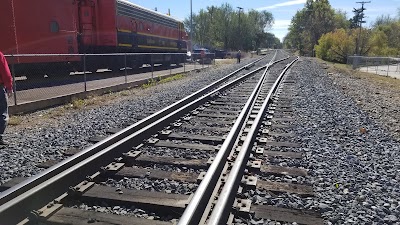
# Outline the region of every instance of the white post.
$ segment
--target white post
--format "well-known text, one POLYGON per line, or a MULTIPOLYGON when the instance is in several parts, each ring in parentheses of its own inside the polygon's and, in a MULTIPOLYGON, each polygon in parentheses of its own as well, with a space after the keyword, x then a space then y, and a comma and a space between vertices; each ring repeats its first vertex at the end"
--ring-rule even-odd
POLYGON ((124 58, 125 73, 125 83, 127 83, 127 53, 125 53, 124 58))
POLYGON ((84 65, 83 67, 84 77, 84 92, 87 92, 87 84, 86 69, 86 54, 85 52, 83 61, 84 65))
POLYGON ((386 58, 388 59, 387 64, 388 64, 387 71, 387 77, 389 73, 390 63, 390 58, 386 58))

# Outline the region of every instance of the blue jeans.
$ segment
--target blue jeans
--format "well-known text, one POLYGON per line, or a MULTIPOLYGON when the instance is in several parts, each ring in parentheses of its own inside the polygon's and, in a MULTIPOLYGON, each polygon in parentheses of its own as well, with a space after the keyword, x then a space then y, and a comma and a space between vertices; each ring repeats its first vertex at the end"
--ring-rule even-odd
POLYGON ((1 87, 0 90, 0 140, 3 136, 3 134, 6 128, 8 119, 8 110, 7 95, 4 87, 1 87))

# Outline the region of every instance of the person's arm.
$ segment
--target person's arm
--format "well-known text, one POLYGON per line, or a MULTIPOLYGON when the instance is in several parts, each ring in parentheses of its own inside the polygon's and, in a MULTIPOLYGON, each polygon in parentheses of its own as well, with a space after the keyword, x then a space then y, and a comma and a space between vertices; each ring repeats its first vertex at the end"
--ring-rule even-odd
POLYGON ((3 84, 7 91, 7 93, 12 93, 13 91, 13 86, 11 73, 9 69, 7 61, 5 57, 1 52, 0 54, 0 75, 3 82, 3 84))

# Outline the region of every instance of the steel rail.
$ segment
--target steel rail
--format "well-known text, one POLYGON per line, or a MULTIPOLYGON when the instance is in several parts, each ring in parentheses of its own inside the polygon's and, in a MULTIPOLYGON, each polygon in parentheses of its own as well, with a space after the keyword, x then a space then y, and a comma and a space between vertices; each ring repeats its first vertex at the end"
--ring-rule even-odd
MULTIPOLYGON (((226 162, 230 151, 236 140, 240 130, 239 128, 243 125, 245 119, 246 119, 252 105, 256 98, 256 94, 259 89, 261 84, 261 79, 252 93, 238 117, 229 133, 226 138, 204 177, 180 219, 177 225, 194 225, 199 223, 203 214, 205 208, 209 200, 215 186, 222 172, 224 165, 226 162)), ((267 65, 263 75, 264 77, 270 66, 284 60, 288 58, 285 58, 280 60, 274 61, 276 54, 267 65)))
POLYGON ((39 208, 48 203, 48 198, 55 198, 65 192, 65 184, 69 183, 73 185, 83 180, 88 173, 94 173, 102 166, 128 149, 134 144, 139 141, 149 137, 154 131, 154 127, 160 129, 169 123, 173 119, 177 119, 183 114, 181 110, 184 109, 190 110, 195 107, 198 103, 204 102, 211 96, 219 91, 224 90, 228 87, 237 83, 244 79, 248 76, 262 69, 262 67, 248 73, 212 91, 216 85, 220 85, 234 75, 246 68, 265 58, 264 57, 237 70, 208 86, 185 98, 158 112, 128 127, 98 143, 84 150, 35 176, 24 181, 0 194, 0 220, 3 224, 6 220, 8 225, 16 223, 15 217, 22 214, 27 215, 31 210, 39 208), (41 197, 46 195, 46 199, 41 197))
POLYGON ((218 200, 214 207, 210 217, 207 223, 209 225, 216 225, 225 224, 231 210, 237 191, 242 176, 247 163, 248 157, 249 156, 255 140, 257 132, 261 124, 263 118, 267 110, 268 104, 270 103, 272 95, 275 93, 277 88, 287 71, 298 59, 298 57, 288 64, 286 66, 277 79, 271 88, 262 105, 250 129, 242 146, 241 150, 238 154, 236 159, 230 171, 227 181, 226 181, 222 190, 219 195, 218 200))

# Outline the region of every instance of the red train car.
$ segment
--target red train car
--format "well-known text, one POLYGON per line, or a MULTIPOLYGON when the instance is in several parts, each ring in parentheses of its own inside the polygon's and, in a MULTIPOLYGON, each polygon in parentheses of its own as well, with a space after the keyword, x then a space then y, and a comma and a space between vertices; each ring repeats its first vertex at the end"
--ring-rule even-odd
MULTIPOLYGON (((89 54, 94 53, 98 54, 107 53, 146 53, 159 52, 186 53, 187 47, 187 36, 182 22, 171 17, 142 7, 125 0, 37 0, 33 1, 17 0, 2 0, 0 11, 1 18, 0 23, 0 28, 3 32, 0 36, 0 50, 7 54, 89 54)), ((14 65, 15 70, 23 75, 46 74, 57 73, 61 70, 69 71, 82 69, 82 57, 58 56, 56 57, 16 57, 9 62, 14 65)), ((127 56, 127 63, 129 67, 136 67, 146 63, 179 63, 184 61, 184 55, 149 55, 147 56, 127 56)), ((121 57, 88 57, 87 70, 93 70, 106 67, 113 69, 118 69, 125 66, 125 59, 121 57)))
MULTIPOLYGON (((60 54, 67 53, 78 53, 78 43, 76 37, 78 31, 76 27, 77 21, 76 7, 68 0, 49 1, 43 0, 32 1, 14 0, 2 0, 0 11, 1 18, 0 21, 0 28, 1 32, 0 39, 0 50, 7 54, 47 54, 56 53, 60 54)), ((55 72, 56 68, 66 68, 69 62, 76 62, 81 59, 78 57, 18 57, 10 59, 9 63, 17 65, 16 70, 25 74, 32 74, 36 73, 48 63, 55 65, 53 66, 48 66, 46 73, 55 72)))

